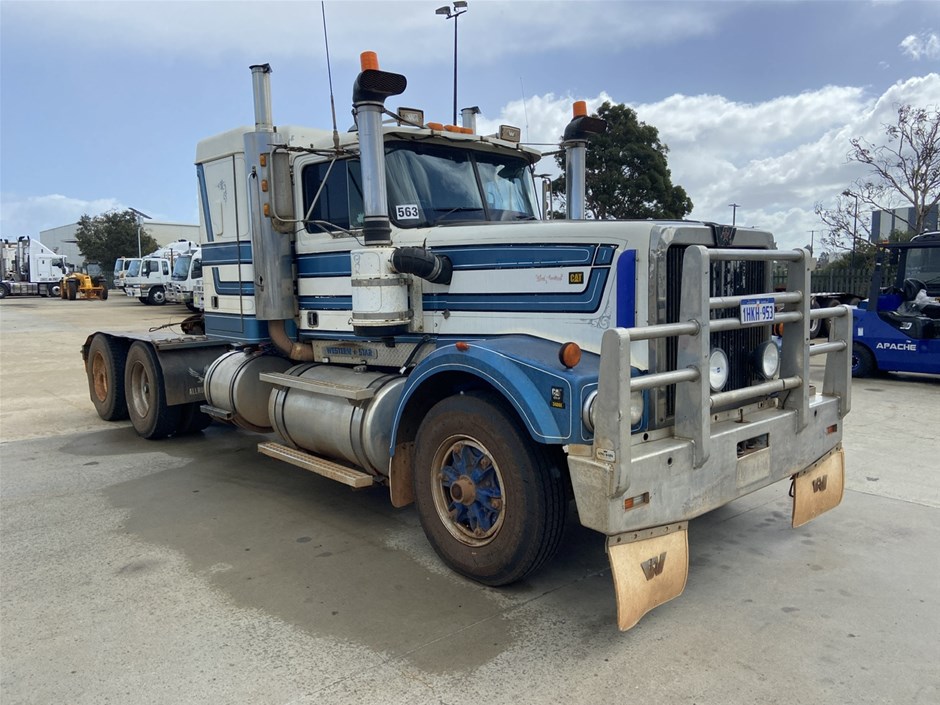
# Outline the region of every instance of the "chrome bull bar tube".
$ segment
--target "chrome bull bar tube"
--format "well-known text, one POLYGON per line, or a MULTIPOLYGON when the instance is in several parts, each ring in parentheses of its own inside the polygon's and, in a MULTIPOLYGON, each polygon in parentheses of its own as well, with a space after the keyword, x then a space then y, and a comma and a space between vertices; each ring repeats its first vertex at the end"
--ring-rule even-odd
MULTIPOLYGON (((631 453, 633 441, 627 416, 632 392, 675 384, 677 396, 674 437, 690 441, 692 468, 700 468, 709 459, 713 409, 781 392, 783 409, 795 412, 795 433, 806 427, 812 392, 809 377, 809 361, 812 356, 828 354, 822 394, 838 398, 839 418, 849 412, 851 383, 851 317, 847 306, 811 310, 809 301, 810 281, 809 252, 805 250, 773 250, 712 249, 691 245, 685 252, 679 322, 606 331, 602 342, 594 440, 589 452, 593 463, 608 467, 606 494, 609 499, 622 495, 630 488, 631 453), (775 316, 775 323, 783 323, 780 378, 732 391, 712 393, 708 381, 710 333, 766 324, 744 323, 737 319, 711 320, 711 311, 740 305, 743 300, 757 296, 772 299, 786 308, 775 316), (724 260, 787 262, 787 291, 739 296, 709 297, 710 263, 724 260), (632 343, 669 337, 678 337, 678 365, 675 371, 657 372, 636 377, 630 377, 632 343), (830 342, 810 345, 809 322, 816 318, 831 318, 830 342)), ((588 456, 588 447, 572 450, 574 465, 584 462, 575 456, 588 456)))

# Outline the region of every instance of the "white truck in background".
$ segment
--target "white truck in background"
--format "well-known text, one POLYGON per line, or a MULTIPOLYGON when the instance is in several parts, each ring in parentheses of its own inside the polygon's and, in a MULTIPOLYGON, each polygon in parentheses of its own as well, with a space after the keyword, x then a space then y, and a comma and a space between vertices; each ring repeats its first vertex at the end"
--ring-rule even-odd
POLYGON ((2 280, 0 280, 0 299, 10 296, 24 296, 61 297, 60 281, 71 271, 65 256, 58 254, 37 240, 27 237, 21 237, 12 243, 4 240, 0 244, 0 259, 2 259, 2 280))
POLYGON ((693 221, 585 221, 585 154, 590 137, 607 127, 580 103, 565 131, 567 219, 542 220, 533 175, 542 152, 519 143, 519 128, 502 125, 494 136, 477 134, 473 110, 466 110, 462 127, 426 121, 421 110, 388 111, 384 100, 405 91, 406 77, 379 70, 374 54, 366 53, 352 92, 356 127, 348 132, 273 125, 268 64, 251 66, 256 123, 202 140, 197 149, 206 335, 94 331, 82 346, 91 399, 103 420, 130 419, 139 436, 156 439, 199 431, 213 418, 253 432, 279 435, 259 438, 259 452, 353 487, 385 486, 396 508, 414 503, 425 534, 442 561, 458 573, 490 586, 508 585, 538 570, 556 551, 573 501, 581 524, 600 533, 610 560, 621 630, 630 628, 649 610, 681 594, 688 574, 688 521, 775 482, 790 483, 795 527, 840 504, 843 486, 842 422, 850 407, 851 320, 846 306, 810 310, 810 251, 777 249, 770 232, 693 221), (809 326, 817 317, 831 320, 829 340, 811 346, 809 326), (778 261, 788 269, 787 290, 775 293, 771 272, 778 261), (810 358, 826 354, 823 383, 810 380, 810 358), (771 335, 780 323, 779 347, 771 335))
POLYGON ((173 281, 172 274, 178 258, 192 254, 198 247, 197 243, 187 240, 179 240, 157 250, 139 259, 132 259, 124 278, 124 290, 126 295, 137 299, 142 303, 149 305, 164 305, 168 299, 168 292, 173 281))
POLYGON ((175 262, 171 276, 171 281, 167 289, 167 301, 186 305, 191 311, 196 312, 202 309, 200 304, 196 302, 195 295, 197 284, 201 284, 202 278, 202 260, 201 247, 179 256, 175 262))

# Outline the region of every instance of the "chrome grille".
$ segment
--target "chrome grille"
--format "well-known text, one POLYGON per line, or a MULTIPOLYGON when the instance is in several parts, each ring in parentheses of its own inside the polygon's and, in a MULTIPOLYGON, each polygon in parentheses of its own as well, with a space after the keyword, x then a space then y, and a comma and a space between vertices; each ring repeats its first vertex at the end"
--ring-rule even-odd
MULTIPOLYGON (((750 361, 750 354, 763 342, 770 339, 771 329, 770 325, 715 333, 711 337, 711 346, 722 348, 728 356, 730 369, 728 382, 723 391, 729 391, 749 386, 755 382, 753 368, 750 361)), ((711 268, 710 293, 711 297, 768 293, 766 287, 766 263, 728 261, 714 263, 711 268)), ((681 293, 681 273, 685 246, 673 245, 667 250, 666 265, 666 318, 665 323, 678 322, 681 293)), ((677 365, 677 338, 669 338, 666 342, 666 370, 675 370, 677 365)), ((669 387, 666 400, 666 413, 670 418, 675 412, 675 387, 669 387)), ((738 308, 713 311, 713 319, 738 317, 738 308)))

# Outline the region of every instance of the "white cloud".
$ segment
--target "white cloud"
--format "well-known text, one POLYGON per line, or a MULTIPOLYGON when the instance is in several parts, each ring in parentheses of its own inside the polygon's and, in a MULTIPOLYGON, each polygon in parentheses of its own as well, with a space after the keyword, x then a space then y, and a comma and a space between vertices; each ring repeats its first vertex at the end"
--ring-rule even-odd
POLYGON ((24 197, 14 193, 3 192, 0 196, 0 230, 3 238, 11 241, 21 236, 38 237, 40 231, 76 222, 83 214, 94 215, 123 207, 118 201, 112 198, 95 199, 90 201, 58 194, 24 197))
POLYGON ((940 59, 940 36, 935 32, 923 32, 918 35, 912 34, 907 36, 900 42, 899 47, 904 54, 916 61, 923 59, 933 60, 940 59))
MULTIPOLYGON (((793 96, 782 96, 759 103, 738 103, 717 95, 674 95, 654 103, 633 105, 639 119, 658 128, 660 137, 670 150, 668 159, 674 183, 684 187, 696 206, 690 218, 730 223, 732 202, 742 204, 737 213, 737 224, 772 230, 782 246, 799 246, 809 243, 813 229, 818 241, 823 225, 813 213, 815 202, 830 203, 862 173, 861 167, 847 160, 850 138, 860 136, 876 143, 883 137, 882 125, 894 121, 897 104, 908 103, 925 107, 940 105, 940 74, 930 74, 894 84, 879 96, 868 96, 862 88, 831 86, 793 96)), ((524 127, 528 113, 528 142, 556 143, 570 118, 572 98, 549 94, 528 99, 524 110, 521 100, 508 103, 496 117, 483 116, 477 125, 482 133, 492 133, 500 122, 524 127)), ((618 98, 602 94, 587 101, 591 112, 602 102, 618 98)), ((538 170, 557 173, 553 160, 543 160, 538 170)))
MULTIPOLYGON (((87 49, 112 49, 116 46, 174 56, 218 57, 230 53, 261 52, 261 58, 306 57, 322 65, 324 52, 320 3, 307 1, 225 2, 166 0, 162 2, 136 1, 114 2, 32 2, 4 3, 4 20, 10 32, 40 32, 44 42, 57 41, 87 49)), ((716 32, 723 17, 734 11, 732 3, 641 3, 534 1, 496 2, 473 0, 467 16, 460 19, 459 33, 468 39, 474 51, 463 58, 469 64, 549 51, 611 50, 621 46, 675 42, 716 32)), ((337 65, 354 64, 361 50, 373 50, 402 70, 441 54, 450 44, 451 24, 433 12, 440 2, 359 1, 333 0, 325 4, 332 58, 337 65)))

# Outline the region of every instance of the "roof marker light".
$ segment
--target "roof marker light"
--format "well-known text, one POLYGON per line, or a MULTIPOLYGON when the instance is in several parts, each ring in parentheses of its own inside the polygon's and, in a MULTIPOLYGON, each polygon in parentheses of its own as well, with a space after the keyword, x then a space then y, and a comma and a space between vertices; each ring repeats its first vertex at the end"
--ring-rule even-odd
POLYGON ((587 110, 586 101, 580 100, 582 101, 575 101, 573 104, 573 116, 574 118, 587 116, 587 110))
POLYGON ((376 52, 372 51, 365 51, 361 53, 360 58, 361 71, 372 70, 379 70, 379 64, 376 52))

